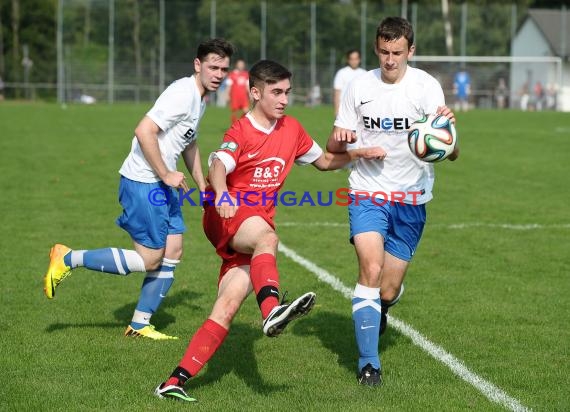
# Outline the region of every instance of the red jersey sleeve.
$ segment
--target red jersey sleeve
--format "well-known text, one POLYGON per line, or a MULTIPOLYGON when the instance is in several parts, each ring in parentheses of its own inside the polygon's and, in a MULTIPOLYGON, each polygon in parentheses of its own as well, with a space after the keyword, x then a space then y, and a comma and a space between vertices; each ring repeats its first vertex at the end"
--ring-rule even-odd
POLYGON ((226 174, 231 173, 235 168, 243 148, 243 140, 241 130, 240 122, 234 122, 230 128, 226 132, 219 148, 211 154, 208 160, 210 166, 215 156, 223 163, 226 169, 226 174))

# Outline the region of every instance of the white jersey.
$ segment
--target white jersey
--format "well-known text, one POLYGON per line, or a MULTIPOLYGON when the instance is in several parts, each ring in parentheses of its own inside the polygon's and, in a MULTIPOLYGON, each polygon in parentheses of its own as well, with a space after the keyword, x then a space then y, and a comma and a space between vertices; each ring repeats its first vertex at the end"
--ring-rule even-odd
MULTIPOLYGON (((146 115, 158 125, 161 130, 158 134, 158 142, 162 158, 168 170, 175 171, 177 166, 177 160, 184 149, 192 142, 197 139, 198 126, 206 108, 205 103, 202 99, 197 85, 195 75, 177 80, 167 87, 157 100, 154 105, 146 115)), ((132 180, 145 183, 161 181, 145 158, 138 141, 135 135, 132 142, 131 150, 119 171, 120 174, 132 180)))
POLYGON ((387 153, 385 160, 367 160, 361 159, 357 160, 349 177, 350 191, 382 192, 380 199, 390 196, 401 198, 402 194, 393 194, 404 192, 406 196, 404 202, 410 204, 422 204, 431 200, 434 177, 433 165, 419 160, 411 153, 407 140, 407 129, 425 114, 435 113, 437 107, 445 104, 443 91, 439 82, 425 71, 408 66, 405 74, 401 81, 395 84, 384 83, 381 79, 381 69, 372 70, 354 80, 347 90, 340 106, 335 126, 356 131, 359 147, 381 146, 387 153))
POLYGON ((345 66, 344 68, 338 70, 334 77, 333 86, 334 90, 340 90, 340 101, 342 101, 343 94, 352 80, 357 77, 366 73, 365 69, 359 67, 355 69, 349 66, 345 66))

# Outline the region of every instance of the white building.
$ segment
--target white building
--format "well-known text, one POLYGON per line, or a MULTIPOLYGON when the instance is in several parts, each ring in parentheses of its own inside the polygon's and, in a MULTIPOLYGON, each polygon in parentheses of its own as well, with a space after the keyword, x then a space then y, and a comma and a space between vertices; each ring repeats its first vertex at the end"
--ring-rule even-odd
POLYGON ((570 111, 570 12, 564 8, 560 10, 544 9, 530 9, 527 16, 519 28, 512 42, 511 56, 516 57, 557 57, 562 59, 562 66, 560 71, 558 65, 551 63, 534 63, 524 62, 511 64, 510 83, 512 101, 511 106, 524 105, 525 101, 523 90, 526 89, 529 108, 538 108, 534 95, 534 88, 538 81, 543 86, 545 93, 545 98, 540 104, 546 104, 548 86, 554 87, 556 91, 556 105, 558 110, 570 111))

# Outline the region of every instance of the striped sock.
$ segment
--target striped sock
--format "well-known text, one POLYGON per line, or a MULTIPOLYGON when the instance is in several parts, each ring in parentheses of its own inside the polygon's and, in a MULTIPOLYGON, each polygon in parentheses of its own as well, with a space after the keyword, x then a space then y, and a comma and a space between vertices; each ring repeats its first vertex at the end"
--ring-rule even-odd
POLYGON ((105 249, 87 250, 73 250, 64 257, 65 264, 73 269, 80 267, 84 267, 96 271, 113 274, 123 275, 127 275, 132 272, 145 272, 145 265, 143 259, 136 251, 116 248, 103 248, 105 249))

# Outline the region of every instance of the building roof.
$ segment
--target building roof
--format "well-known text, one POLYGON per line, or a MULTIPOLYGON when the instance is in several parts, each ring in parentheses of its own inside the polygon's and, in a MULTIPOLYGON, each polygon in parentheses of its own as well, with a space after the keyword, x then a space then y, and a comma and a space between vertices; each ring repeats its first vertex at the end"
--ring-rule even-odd
POLYGON ((566 57, 570 56, 570 10, 566 10, 564 14, 562 10, 550 9, 528 9, 528 17, 534 21, 550 46, 555 55, 561 57, 566 57), (565 31, 564 36, 563 31, 565 31))

